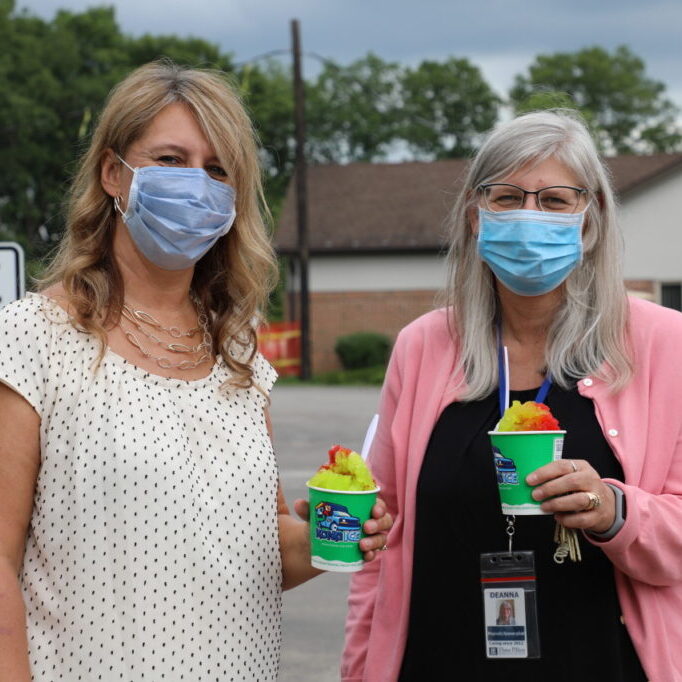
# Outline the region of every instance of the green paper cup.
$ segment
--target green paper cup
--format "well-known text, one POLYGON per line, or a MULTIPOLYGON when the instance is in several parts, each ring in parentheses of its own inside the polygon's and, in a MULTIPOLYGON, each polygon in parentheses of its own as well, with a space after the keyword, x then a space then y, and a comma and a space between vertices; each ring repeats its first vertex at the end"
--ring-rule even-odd
POLYGON ((315 568, 335 572, 353 572, 361 570, 365 564, 358 543, 365 535, 361 527, 371 516, 371 510, 376 501, 379 488, 368 491, 342 491, 323 489, 307 484, 309 489, 310 516, 311 562, 315 568))
POLYGON ((506 515, 540 515, 549 513, 541 510, 540 503, 531 497, 533 487, 526 484, 525 480, 528 474, 540 467, 561 458, 565 431, 523 431, 509 432, 489 431, 493 451, 502 511, 506 515))

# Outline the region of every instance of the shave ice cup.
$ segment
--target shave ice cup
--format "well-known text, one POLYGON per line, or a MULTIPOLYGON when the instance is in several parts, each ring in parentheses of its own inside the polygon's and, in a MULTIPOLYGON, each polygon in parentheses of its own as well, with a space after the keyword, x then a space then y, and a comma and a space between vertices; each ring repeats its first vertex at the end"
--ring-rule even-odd
POLYGON ((364 561, 358 542, 366 535, 362 529, 364 523, 371 518, 371 511, 376 501, 379 490, 361 456, 357 453, 336 445, 329 450, 329 463, 323 466, 306 484, 309 491, 309 508, 311 564, 318 569, 335 572, 354 572, 363 569, 364 561))
POLYGON ((559 424, 545 404, 531 401, 522 404, 518 401, 514 401, 511 407, 507 408, 496 429, 488 432, 491 443, 497 482, 503 515, 537 515, 548 514, 540 508, 541 502, 534 500, 531 495, 533 488, 526 483, 526 477, 533 471, 562 457, 565 431, 559 429, 559 424))

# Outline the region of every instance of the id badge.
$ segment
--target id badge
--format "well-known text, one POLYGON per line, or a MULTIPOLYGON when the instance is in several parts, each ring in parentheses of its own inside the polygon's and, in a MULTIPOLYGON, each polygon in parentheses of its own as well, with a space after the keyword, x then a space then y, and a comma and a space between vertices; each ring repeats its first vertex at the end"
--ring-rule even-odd
POLYGON ((484 618, 484 637, 487 659, 534 659, 540 657, 540 646, 537 615, 536 584, 533 551, 513 551, 515 552, 485 553, 481 554, 480 563, 484 618))

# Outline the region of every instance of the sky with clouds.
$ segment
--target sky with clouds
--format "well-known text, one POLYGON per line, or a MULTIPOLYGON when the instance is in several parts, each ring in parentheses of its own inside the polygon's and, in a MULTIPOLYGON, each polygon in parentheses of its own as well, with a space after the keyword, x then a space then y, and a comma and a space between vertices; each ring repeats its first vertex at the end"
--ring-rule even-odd
MULTIPOLYGON (((504 96, 516 73, 523 71, 537 54, 579 50, 585 46, 600 45, 610 50, 624 43, 647 63, 647 75, 666 84, 669 97, 682 109, 682 2, 678 0, 474 0, 342 0, 194 0, 190 2, 167 0, 119 0, 101 4, 88 0, 16 0, 16 5, 49 20, 59 8, 80 11, 95 4, 115 5, 119 23, 124 31, 137 36, 142 33, 192 35, 217 43, 241 62, 268 51, 290 47, 290 20, 295 17, 301 21, 303 49, 345 64, 372 51, 384 59, 414 64, 426 59, 441 59, 449 56, 466 57, 479 67, 490 84, 504 96)), ((309 59, 304 62, 304 73, 317 71, 316 61, 309 59)))

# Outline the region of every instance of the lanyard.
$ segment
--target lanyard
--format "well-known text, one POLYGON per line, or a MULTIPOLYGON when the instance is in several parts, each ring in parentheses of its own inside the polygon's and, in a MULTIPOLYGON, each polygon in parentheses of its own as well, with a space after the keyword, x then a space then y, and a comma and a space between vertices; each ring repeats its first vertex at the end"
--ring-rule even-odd
MULTIPOLYGON (((507 371, 507 363, 505 359, 506 349, 502 344, 501 335, 501 325, 498 320, 497 327, 498 363, 499 381, 499 386, 498 391, 500 414, 503 417, 506 406, 506 399, 508 378, 507 371)), ((535 398, 535 403, 544 403, 552 383, 551 375, 548 372, 535 398)))

